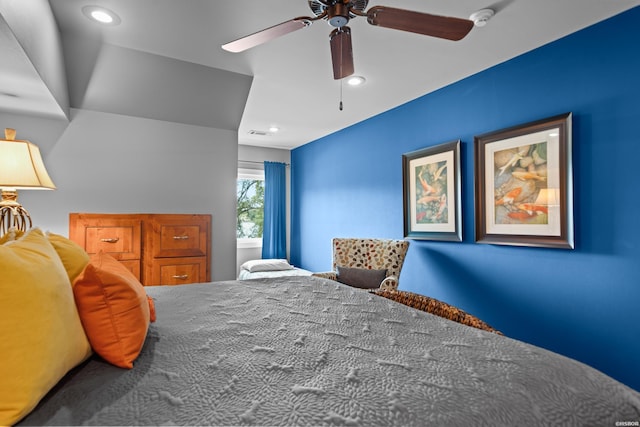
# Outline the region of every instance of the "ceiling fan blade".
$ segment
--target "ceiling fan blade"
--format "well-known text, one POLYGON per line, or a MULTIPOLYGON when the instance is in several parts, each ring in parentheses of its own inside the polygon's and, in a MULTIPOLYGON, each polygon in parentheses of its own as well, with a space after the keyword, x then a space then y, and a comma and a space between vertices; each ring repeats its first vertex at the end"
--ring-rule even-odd
POLYGON ((435 15, 383 6, 374 6, 366 12, 368 22, 372 25, 416 33, 424 35, 447 39, 457 41, 463 38, 470 32, 474 25, 472 21, 465 19, 435 15))
POLYGON ((332 31, 330 35, 330 42, 334 79, 341 79, 354 73, 354 68, 351 35, 350 29, 347 25, 332 31))
POLYGON ((312 22, 315 18, 299 17, 284 22, 244 37, 223 45, 222 46, 223 49, 230 52, 237 53, 265 43, 279 37, 306 27, 310 26, 312 22))

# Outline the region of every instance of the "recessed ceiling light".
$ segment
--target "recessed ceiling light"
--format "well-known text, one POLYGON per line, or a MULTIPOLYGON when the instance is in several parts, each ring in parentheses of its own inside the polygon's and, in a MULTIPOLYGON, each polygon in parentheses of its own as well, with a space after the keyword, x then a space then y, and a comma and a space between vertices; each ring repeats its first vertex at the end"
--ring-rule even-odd
POLYGON ((87 18, 105 25, 109 25, 113 26, 122 23, 118 15, 112 11, 103 7, 97 6, 86 6, 81 9, 87 18))
POLYGON ((347 79, 347 84, 351 86, 359 86, 365 83, 366 79, 362 76, 352 76, 347 79))
POLYGON ((271 126, 270 128, 269 126, 269 131, 272 132, 278 132, 279 130, 280 129, 276 126, 271 126))

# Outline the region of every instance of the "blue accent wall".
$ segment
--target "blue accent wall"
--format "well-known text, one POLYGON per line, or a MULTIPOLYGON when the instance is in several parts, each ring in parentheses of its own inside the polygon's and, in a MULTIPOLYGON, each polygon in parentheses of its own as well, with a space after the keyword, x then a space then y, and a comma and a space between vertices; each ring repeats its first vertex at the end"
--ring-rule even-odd
POLYGON ((401 275, 400 288, 441 299, 476 315, 509 336, 561 353, 586 363, 640 391, 640 24, 640 6, 467 78, 394 109, 296 149, 292 151, 292 199, 291 262, 314 272, 331 270, 331 237, 403 238, 402 153, 461 139, 463 243, 412 241, 401 275), (575 250, 549 249, 476 244, 474 240, 474 136, 567 112, 573 112, 573 145, 575 250))

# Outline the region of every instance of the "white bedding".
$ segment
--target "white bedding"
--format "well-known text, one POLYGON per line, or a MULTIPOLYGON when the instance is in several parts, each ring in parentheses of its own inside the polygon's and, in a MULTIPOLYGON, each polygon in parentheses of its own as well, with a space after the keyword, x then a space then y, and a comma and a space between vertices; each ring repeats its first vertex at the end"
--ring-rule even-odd
POLYGON ((264 278, 271 278, 287 276, 310 276, 313 272, 300 268, 294 267, 288 270, 264 271, 250 272, 249 270, 241 269, 237 279, 242 280, 264 278))

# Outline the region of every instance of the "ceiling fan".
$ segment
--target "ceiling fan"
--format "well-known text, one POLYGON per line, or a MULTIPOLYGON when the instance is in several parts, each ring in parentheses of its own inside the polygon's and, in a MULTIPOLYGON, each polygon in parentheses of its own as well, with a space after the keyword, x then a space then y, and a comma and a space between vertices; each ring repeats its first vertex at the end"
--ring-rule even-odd
POLYGON ((470 32, 474 25, 473 21, 465 19, 435 15, 384 6, 375 6, 365 11, 369 0, 308 0, 308 4, 315 16, 311 17, 298 17, 254 33, 223 45, 222 48, 230 52, 241 52, 297 30, 308 27, 315 21, 324 19, 335 28, 330 35, 330 45, 333 68, 334 79, 341 79, 354 73, 354 68, 351 37, 351 30, 347 25, 350 20, 358 16, 366 17, 369 24, 376 26, 410 32, 456 41, 462 39, 470 32))

